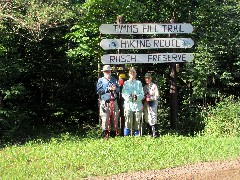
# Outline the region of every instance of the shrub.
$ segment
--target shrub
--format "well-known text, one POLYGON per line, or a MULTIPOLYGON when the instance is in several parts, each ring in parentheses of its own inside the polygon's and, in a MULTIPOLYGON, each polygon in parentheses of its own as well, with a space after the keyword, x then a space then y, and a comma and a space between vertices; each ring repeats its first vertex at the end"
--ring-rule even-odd
POLYGON ((205 119, 206 127, 205 125, 204 133, 205 135, 218 136, 239 136, 240 134, 240 118, 239 120, 240 112, 240 103, 239 99, 233 99, 235 98, 231 96, 224 99, 220 102, 214 107, 210 108, 210 110, 206 116, 205 119))
POLYGON ((205 110, 202 106, 195 104, 197 105, 191 104, 192 105, 184 104, 179 107, 179 110, 180 108, 178 119, 177 128, 181 133, 186 134, 193 135, 198 134, 202 132, 204 128, 204 120, 203 115, 204 117, 205 110))

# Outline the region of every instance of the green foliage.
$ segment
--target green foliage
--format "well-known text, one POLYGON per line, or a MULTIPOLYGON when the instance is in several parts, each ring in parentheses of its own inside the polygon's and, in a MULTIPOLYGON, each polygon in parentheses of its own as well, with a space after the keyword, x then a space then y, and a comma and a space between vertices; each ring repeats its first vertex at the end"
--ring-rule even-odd
MULTIPOLYGON (((234 95, 239 96, 239 91, 235 90, 239 87, 240 78, 239 43, 240 38, 239 15, 239 2, 235 0, 224 1, 204 0, 169 0, 165 1, 147 0, 118 0, 114 1, 102 0, 60 0, 47 0, 43 1, 33 0, 26 1, 22 0, 0 2, 0 31, 1 35, 0 42, 0 100, 1 124, 4 130, 0 133, 18 132, 40 125, 45 125, 49 127, 75 125, 79 126, 85 123, 94 124, 98 123, 97 97, 95 90, 101 55, 111 52, 104 51, 99 45, 102 38, 119 38, 112 35, 101 35, 98 29, 101 24, 110 23, 116 23, 117 17, 122 16, 126 23, 168 23, 175 16, 176 22, 182 22, 191 23, 194 28, 193 34, 185 35, 178 35, 178 37, 188 37, 194 39, 195 45, 192 49, 177 50, 179 52, 192 52, 196 55, 193 63, 181 63, 177 78, 179 109, 178 129, 183 132, 193 134, 203 128, 201 107, 215 104, 219 98, 225 95, 234 95)), ((137 64, 139 79, 141 79, 144 73, 151 71, 155 72, 154 77, 160 89, 159 122, 162 128, 169 127, 169 64, 137 64)), ((147 50, 143 53, 156 53, 156 50, 147 50)), ((145 38, 151 36, 138 35, 137 38, 145 38)), ((154 37, 162 37, 162 35, 154 35, 154 37)), ((158 54, 164 50, 157 50, 158 54)), ((89 132, 89 136, 95 136, 89 132)), ((111 51, 112 54, 118 51, 111 51)), ((141 51, 133 51, 137 53, 141 51)))
POLYGON ((78 17, 76 16, 80 11, 79 4, 73 4, 69 1, 46 1, 42 2, 36 1, 19 1, 10 2, 11 11, 0 11, 1 23, 1 35, 0 43, 4 48, 4 56, 0 56, 0 88, 1 92, 0 96, 1 128, 1 138, 23 141, 20 139, 25 139, 41 126, 45 126, 55 128, 60 126, 64 129, 63 124, 75 126, 77 123, 81 124, 83 120, 94 119, 95 114, 91 108, 89 111, 89 105, 94 109, 96 105, 89 103, 82 99, 87 99, 91 102, 92 94, 90 98, 87 94, 82 95, 82 89, 88 89, 87 85, 90 78, 80 71, 86 67, 77 68, 72 65, 72 61, 67 58, 65 54, 67 50, 69 42, 63 38, 68 31, 69 27, 78 17))
POLYGON ((186 134, 192 135, 198 134, 202 132, 205 126, 203 115, 204 117, 204 111, 203 107, 197 105, 193 105, 185 104, 186 105, 181 105, 180 108, 179 118, 177 124, 178 127, 177 128, 181 133, 186 134))
POLYGON ((207 115, 205 118, 206 125, 204 130, 204 134, 207 135, 220 137, 223 136, 240 136, 240 103, 239 99, 236 99, 232 96, 225 98, 214 107, 210 108, 207 115))
POLYGON ((205 3, 205 1, 201 1, 201 4, 199 1, 199 6, 194 13, 196 21, 193 21, 194 30, 193 37, 196 45, 194 50, 195 52, 195 58, 194 63, 190 65, 188 69, 191 74, 187 79, 192 83, 193 89, 192 99, 203 99, 205 95, 208 98, 218 98, 217 94, 225 95, 232 94, 239 96, 239 93, 235 90, 239 85, 239 52, 237 49, 240 39, 239 32, 240 29, 238 15, 239 17, 239 2, 234 1, 222 2, 210 1, 212 2, 205 3))
MULTIPOLYGON (((153 72, 152 75, 153 82, 157 84, 159 92, 158 107, 158 127, 160 131, 165 132, 169 130, 170 128, 170 113, 169 103, 168 105, 166 94, 167 94, 169 90, 167 85, 167 81, 166 78, 163 77, 158 75, 156 72, 153 72)), ((144 82, 145 80, 143 79, 142 81, 144 82)), ((141 74, 144 75, 144 73, 141 74)))
POLYGON ((1 2, 2 8, 0 8, 0 18, 7 27, 9 22, 11 25, 7 29, 7 33, 12 32, 19 35, 27 38, 31 41, 41 41, 46 35, 49 30, 54 28, 58 28, 64 26, 68 26, 75 17, 80 14, 80 10, 73 4, 68 0, 60 0, 62 1, 54 0, 45 0, 47 1, 31 0, 27 1, 21 0, 17 0, 9 2, 1 2))
POLYGON ((6 50, 3 45, 0 44, 0 56, 4 55, 4 53, 6 50))

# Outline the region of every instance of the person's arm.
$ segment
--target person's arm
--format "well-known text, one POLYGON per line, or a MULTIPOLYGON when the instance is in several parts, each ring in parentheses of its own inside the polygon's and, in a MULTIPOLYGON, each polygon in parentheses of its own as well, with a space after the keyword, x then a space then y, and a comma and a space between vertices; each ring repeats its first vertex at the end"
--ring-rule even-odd
POLYGON ((98 81, 97 86, 97 94, 102 95, 106 93, 109 93, 110 92, 108 88, 105 88, 102 78, 101 77, 98 81))
POLYGON ((138 81, 138 88, 137 89, 138 91, 136 95, 137 97, 136 101, 142 101, 144 97, 144 93, 143 88, 141 81, 138 81))
POLYGON ((153 84, 152 89, 153 87, 153 95, 151 95, 151 100, 153 101, 154 100, 158 100, 159 96, 159 92, 156 84, 153 84))
POLYGON ((115 79, 114 84, 116 87, 115 91, 117 92, 115 93, 119 93, 120 91, 120 87, 116 78, 113 79, 115 79))
POLYGON ((146 97, 148 93, 147 86, 146 84, 143 88, 144 95, 143 100, 146 100, 146 97))
POLYGON ((122 93, 122 97, 125 99, 123 100, 130 101, 132 100, 131 94, 131 90, 129 89, 128 82, 126 81, 123 86, 122 93))

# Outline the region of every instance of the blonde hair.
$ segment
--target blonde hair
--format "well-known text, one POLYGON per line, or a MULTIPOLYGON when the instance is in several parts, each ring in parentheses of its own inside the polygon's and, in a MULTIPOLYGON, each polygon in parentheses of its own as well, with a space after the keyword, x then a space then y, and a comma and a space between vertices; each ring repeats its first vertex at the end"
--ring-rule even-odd
POLYGON ((132 72, 134 73, 134 77, 135 79, 137 74, 135 69, 134 68, 130 68, 132 69, 129 69, 129 73, 132 72))

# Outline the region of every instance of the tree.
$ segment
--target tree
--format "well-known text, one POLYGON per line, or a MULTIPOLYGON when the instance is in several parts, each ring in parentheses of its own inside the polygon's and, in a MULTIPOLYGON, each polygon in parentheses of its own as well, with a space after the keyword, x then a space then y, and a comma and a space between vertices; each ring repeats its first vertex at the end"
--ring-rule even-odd
POLYGON ((9 23, 9 30, 13 33, 18 34, 27 38, 32 41, 41 41, 50 29, 57 28, 64 26, 69 26, 75 21, 73 21, 76 16, 80 14, 79 8, 76 8, 75 4, 73 4, 71 0, 60 0, 62 1, 54 0, 31 0, 27 1, 21 0, 9 1, 11 0, 1 1, 0 8, 0 18, 3 23, 9 23))
MULTIPOLYGON (((71 109, 73 104, 68 93, 70 89, 75 92, 71 84, 74 78, 74 70, 66 57, 66 53, 68 46, 68 41, 63 38, 76 18, 80 11, 77 4, 71 3, 67 1, 36 1, 32 0, 27 2, 21 0, 8 2, 5 4, 1 4, 0 13, 1 20, 0 25, 1 36, 0 43, 5 49, 4 56, 0 56, 0 63, 1 67, 0 74, 0 87, 2 98, 2 106, 0 110, 2 121, 0 122, 3 128, 6 136, 14 135, 19 136, 19 134, 25 136, 38 126, 44 124, 49 125, 55 123, 63 123, 76 112, 76 109, 71 109), (6 4, 10 7, 6 8, 6 4)), ((73 98, 75 98, 76 92, 73 98)))

